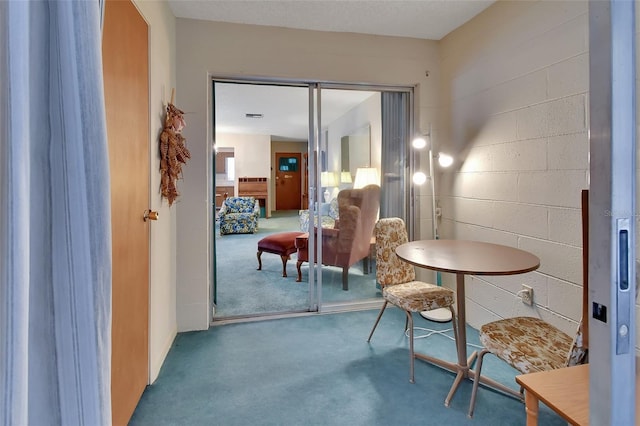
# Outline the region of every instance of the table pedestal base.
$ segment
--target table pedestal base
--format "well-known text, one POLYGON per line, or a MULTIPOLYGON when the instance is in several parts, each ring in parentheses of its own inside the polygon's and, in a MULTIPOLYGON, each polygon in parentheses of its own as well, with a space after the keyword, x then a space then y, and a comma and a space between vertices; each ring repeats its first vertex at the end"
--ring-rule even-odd
MULTIPOLYGON (((425 354, 417 353, 414 354, 415 358, 425 361, 451 372, 456 373, 456 377, 444 402, 445 407, 449 407, 450 403, 463 379, 476 380, 476 373, 468 367, 474 363, 478 351, 474 351, 467 360, 466 366, 442 360, 425 354)), ((523 395, 519 392, 512 389, 496 381, 485 376, 480 376, 480 383, 513 397, 523 402, 523 395)))

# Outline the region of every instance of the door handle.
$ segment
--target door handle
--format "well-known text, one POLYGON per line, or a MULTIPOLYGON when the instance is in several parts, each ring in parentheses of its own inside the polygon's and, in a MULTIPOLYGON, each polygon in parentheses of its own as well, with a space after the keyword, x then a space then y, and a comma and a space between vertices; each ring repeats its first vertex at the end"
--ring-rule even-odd
POLYGON ((145 210, 143 217, 143 219, 146 223, 147 220, 158 220, 159 216, 159 213, 156 211, 149 210, 145 210))

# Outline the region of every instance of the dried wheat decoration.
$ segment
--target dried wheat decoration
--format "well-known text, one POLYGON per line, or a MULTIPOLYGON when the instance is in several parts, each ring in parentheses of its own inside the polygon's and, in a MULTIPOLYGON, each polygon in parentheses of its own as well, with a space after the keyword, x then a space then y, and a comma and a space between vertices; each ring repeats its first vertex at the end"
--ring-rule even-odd
POLYGON ((186 164, 191 155, 185 144, 186 139, 180 134, 186 123, 183 117, 184 112, 175 107, 172 103, 167 103, 165 122, 163 130, 160 136, 160 151, 161 159, 160 163, 161 181, 161 195, 166 198, 171 206, 179 195, 176 184, 182 172, 182 164, 186 164))

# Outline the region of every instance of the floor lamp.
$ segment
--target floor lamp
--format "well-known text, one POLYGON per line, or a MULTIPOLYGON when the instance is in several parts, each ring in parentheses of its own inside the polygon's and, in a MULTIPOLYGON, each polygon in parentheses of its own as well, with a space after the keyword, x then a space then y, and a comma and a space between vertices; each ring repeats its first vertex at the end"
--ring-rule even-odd
MULTIPOLYGON (((423 150, 428 144, 429 166, 429 176, 420 171, 414 173, 413 182, 416 185, 423 185, 429 179, 431 187, 432 209, 432 221, 433 239, 439 239, 438 228, 438 218, 435 194, 435 183, 434 158, 438 158, 439 164, 443 167, 449 167, 453 162, 453 158, 446 154, 441 153, 434 155, 433 150, 433 145, 431 139, 431 127, 430 125, 429 134, 415 138, 412 143, 413 148, 417 150, 423 150)), ((433 310, 420 312, 420 315, 424 318, 436 322, 448 322, 452 320, 452 314, 450 310, 445 308, 442 308, 433 310)), ((441 286, 440 273, 436 271, 437 285, 441 286)))

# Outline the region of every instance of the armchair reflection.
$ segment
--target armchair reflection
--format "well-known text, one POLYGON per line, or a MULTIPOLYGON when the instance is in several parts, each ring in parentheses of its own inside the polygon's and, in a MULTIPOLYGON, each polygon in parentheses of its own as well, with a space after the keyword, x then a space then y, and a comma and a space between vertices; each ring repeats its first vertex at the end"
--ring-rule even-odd
MULTIPOLYGON (((339 214, 339 218, 336 222, 334 228, 322 228, 322 264, 328 266, 342 267, 342 278, 343 290, 348 290, 348 272, 350 267, 360 260, 367 261, 369 256, 374 227, 377 220, 380 203, 380 187, 376 185, 369 185, 360 189, 347 189, 340 191, 337 198, 339 214)), ((308 234, 296 238, 298 282, 302 279, 301 268, 302 262, 309 262, 308 234)), ((363 267, 364 272, 368 274, 368 264, 363 267)), ((317 237, 317 227, 314 227, 314 231, 317 237)))

